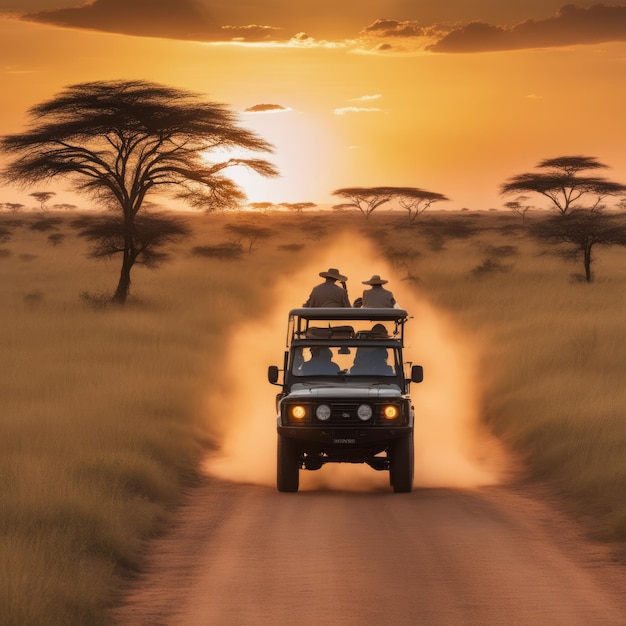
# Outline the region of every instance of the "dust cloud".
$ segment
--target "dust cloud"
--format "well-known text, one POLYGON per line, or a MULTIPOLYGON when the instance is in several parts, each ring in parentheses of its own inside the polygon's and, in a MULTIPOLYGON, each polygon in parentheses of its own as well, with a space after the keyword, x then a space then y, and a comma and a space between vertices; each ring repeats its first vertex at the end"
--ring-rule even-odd
MULTIPOLYGON (((213 423, 218 419, 223 428, 220 453, 209 457, 204 466, 208 473, 226 480, 274 486, 276 478, 276 422, 275 397, 281 388, 267 383, 267 365, 276 365, 282 369, 286 338, 288 310, 302 305, 314 285, 321 282, 318 273, 334 266, 347 276, 350 300, 360 296, 364 287, 361 282, 376 273, 387 279, 400 307, 406 309, 411 317, 405 329, 405 360, 424 366, 424 383, 412 385, 411 394, 415 408, 415 487, 469 488, 498 483, 502 479, 505 457, 500 445, 480 424, 481 396, 478 371, 478 350, 445 313, 437 310, 415 291, 415 287, 402 282, 387 262, 378 255, 366 239, 353 236, 338 238, 313 258, 303 269, 275 283, 271 298, 276 303, 271 312, 262 319, 255 319, 234 331, 222 380, 213 390, 207 401, 207 411, 213 423)), ((366 465, 329 464, 317 471, 300 471, 300 489, 389 490, 388 472, 378 472, 366 465)))

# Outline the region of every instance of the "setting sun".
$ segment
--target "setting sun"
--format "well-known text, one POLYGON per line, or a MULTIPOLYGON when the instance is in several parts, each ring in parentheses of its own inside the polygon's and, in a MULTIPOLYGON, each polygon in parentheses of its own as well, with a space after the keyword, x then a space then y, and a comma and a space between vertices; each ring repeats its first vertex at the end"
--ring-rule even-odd
POLYGON ((490 38, 491 30, 470 40, 470 30, 451 27, 450 16, 467 14, 463 4, 450 2, 431 8, 389 11, 387 4, 374 2, 353 11, 341 11, 332 29, 312 10, 261 13, 262 3, 248 15, 241 9, 222 7, 222 29, 219 11, 190 13, 189 3, 165 10, 141 25, 129 7, 127 19, 116 20, 112 2, 105 0, 63 12, 54 0, 33 0, 29 20, 1 19, 4 94, 0 97, 0 131, 13 132, 23 124, 25 110, 69 84, 98 79, 140 78, 191 89, 235 110, 242 123, 276 146, 271 159, 281 172, 278 179, 261 179, 244 171, 230 170, 251 201, 332 203, 331 191, 342 186, 409 185, 448 195, 449 209, 502 207, 497 185, 513 173, 557 154, 591 154, 611 166, 618 180, 626 169, 626 162, 619 131, 626 100, 622 77, 626 36, 605 26, 619 17, 615 9, 587 14, 584 9, 558 13, 559 3, 535 16, 525 12, 522 3, 458 20, 478 18, 502 30, 497 42, 490 38), (539 39, 540 25, 555 32, 553 38, 539 39), (535 17, 538 29, 515 24, 535 17))

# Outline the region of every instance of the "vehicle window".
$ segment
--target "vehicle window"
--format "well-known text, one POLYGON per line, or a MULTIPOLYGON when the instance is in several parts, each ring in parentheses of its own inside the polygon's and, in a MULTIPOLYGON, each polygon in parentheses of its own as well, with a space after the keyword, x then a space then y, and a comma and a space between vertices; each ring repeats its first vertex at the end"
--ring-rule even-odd
POLYGON ((396 372, 395 367, 394 350, 383 347, 347 347, 317 346, 316 347, 298 348, 294 351, 292 363, 292 373, 296 376, 327 375, 339 374, 356 375, 395 376, 396 372))

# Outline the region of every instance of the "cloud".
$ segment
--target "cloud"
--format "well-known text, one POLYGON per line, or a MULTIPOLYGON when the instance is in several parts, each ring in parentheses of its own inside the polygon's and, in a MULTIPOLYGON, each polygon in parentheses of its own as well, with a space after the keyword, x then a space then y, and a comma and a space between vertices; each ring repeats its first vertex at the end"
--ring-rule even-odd
POLYGON ((42 22, 59 26, 91 29, 133 35, 188 39, 202 39, 215 36, 220 30, 208 11, 192 0, 95 0, 77 7, 48 10, 25 14, 22 18, 28 21, 42 22))
POLYGON ((319 24, 320 15, 281 12, 279 3, 272 3, 273 10, 269 10, 269 3, 249 2, 238 4, 236 0, 225 3, 206 0, 88 0, 79 6, 33 11, 22 11, 21 19, 64 27, 88 29, 130 35, 211 42, 215 44, 279 46, 298 48, 340 48, 362 54, 421 54, 425 52, 473 52, 538 48, 617 41, 626 41, 626 7, 600 4, 583 8, 569 3, 548 19, 529 19, 513 26, 498 25, 481 21, 475 21, 461 25, 434 23, 426 25, 415 20, 380 18, 363 27, 354 39, 331 39, 315 38, 306 32, 298 32, 297 28, 319 24), (239 15, 246 16, 249 22, 238 23, 239 15))
POLYGON ((424 51, 429 46, 437 42, 452 29, 448 26, 437 24, 422 26, 415 20, 403 21, 389 19, 378 19, 360 31, 359 36, 359 53, 385 53, 390 52, 408 54, 424 51))
POLYGON ((254 113, 277 112, 283 112, 290 111, 291 109, 278 104, 274 104, 260 103, 246 108, 243 112, 250 113, 254 113))
POLYGON ((19 75, 40 73, 42 70, 34 68, 29 68, 23 67, 23 68, 15 66, 7 65, 0 68, 0 73, 4 74, 13 75, 19 75))
POLYGON ((174 39, 206 41, 266 41, 275 39, 280 29, 274 26, 254 24, 244 25, 221 25, 213 13, 199 0, 92 0, 77 7, 46 10, 22 14, 21 18, 26 21, 40 22, 58 26, 80 28, 138 36, 158 37, 174 39))
POLYGON ((317 39, 304 32, 299 32, 290 39, 287 44, 289 47, 300 48, 346 48, 350 46, 352 42, 346 41, 332 41, 321 39, 317 39))
POLYGON ((357 98, 353 98, 349 100, 351 101, 369 101, 378 99, 382 98, 382 94, 375 94, 371 95, 365 95, 357 98))
POLYGON ((334 115, 343 115, 351 113, 370 113, 381 112, 384 110, 379 108, 361 107, 350 106, 348 107, 338 108, 334 110, 334 115))
POLYGON ((276 34, 283 30, 277 27, 258 25, 252 24, 254 25, 236 26, 222 26, 221 30, 227 35, 227 39, 246 41, 266 41, 276 39, 276 34))
POLYGON ((361 34, 368 36, 373 35, 379 37, 414 37, 423 36, 427 33, 426 29, 420 27, 416 21, 400 21, 388 19, 378 19, 361 31, 361 34))
POLYGON ((615 41, 626 41, 626 6, 612 6, 600 4, 586 8, 569 4, 563 7, 552 17, 539 21, 530 19, 511 27, 497 26, 481 22, 473 22, 449 32, 436 42, 427 48, 435 52, 476 52, 555 47, 582 44, 591 44, 615 41))

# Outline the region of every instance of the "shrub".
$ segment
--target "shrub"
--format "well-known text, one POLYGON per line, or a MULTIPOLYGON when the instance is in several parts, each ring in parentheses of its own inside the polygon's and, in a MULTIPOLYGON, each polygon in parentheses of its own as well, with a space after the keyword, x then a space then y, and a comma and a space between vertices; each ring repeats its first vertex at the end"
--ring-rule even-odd
POLYGON ((4 226, 0 226, 0 242, 5 242, 9 240, 12 234, 10 230, 4 226))
POLYGON ((48 217, 44 218, 41 218, 37 220, 30 224, 29 228, 32 230, 43 232, 51 230, 59 225, 63 222, 62 218, 54 217, 48 217))
POLYGON ((66 236, 62 233, 53 233, 48 236, 48 240, 51 245, 56 246, 62 243, 66 236))
POLYGON ((486 247, 485 251, 489 258, 495 259, 498 258, 504 258, 516 255, 519 253, 517 246, 508 245, 504 245, 498 246, 491 245, 486 247))
POLYGON ((512 265, 504 265, 497 259, 491 257, 487 257, 482 260, 480 264, 472 269, 471 272, 475 277, 480 277, 487 274, 499 272, 502 273, 510 271, 512 269, 512 265))
POLYGON ((304 244, 292 243, 290 244, 284 244, 277 246, 277 249, 283 251, 292 252, 296 252, 301 250, 304 248, 304 244))
POLYGON ((243 247, 240 243, 234 242, 227 242, 211 246, 195 246, 192 250, 192 255, 211 258, 215 258, 228 261, 239 260, 243 253, 243 247))

